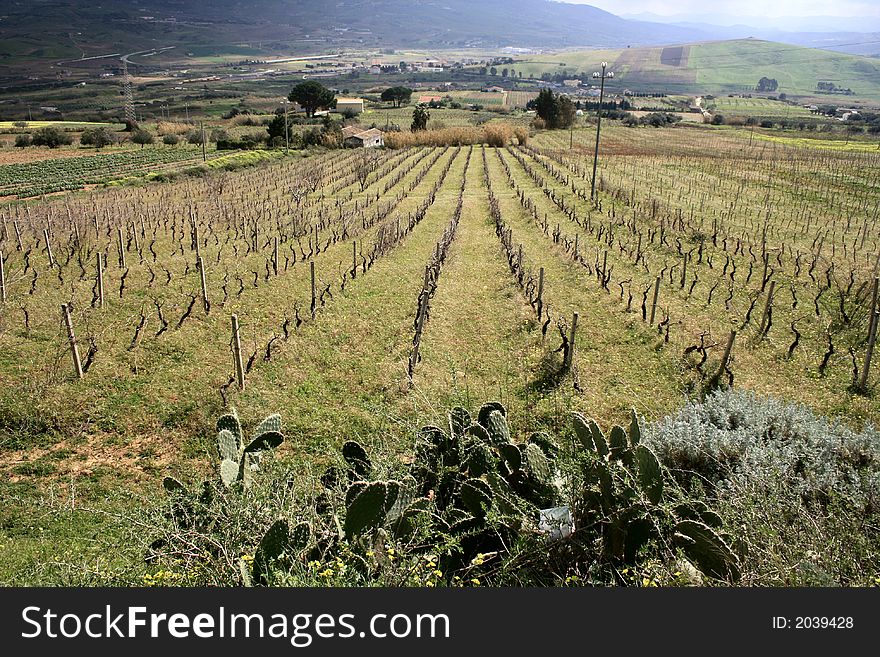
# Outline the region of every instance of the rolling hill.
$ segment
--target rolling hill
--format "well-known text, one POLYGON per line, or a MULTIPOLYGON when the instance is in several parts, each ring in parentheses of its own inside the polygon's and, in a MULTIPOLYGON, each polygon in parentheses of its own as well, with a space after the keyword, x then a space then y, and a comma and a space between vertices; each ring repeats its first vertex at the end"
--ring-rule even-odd
POLYGON ((0 56, 5 58, 95 55, 110 51, 183 44, 219 47, 255 41, 267 49, 309 45, 376 46, 487 47, 510 46, 545 47, 650 45, 699 39, 700 32, 676 26, 626 20, 591 6, 543 0, 431 0, 416 2, 409 0, 339 0, 331 3, 320 0, 218 0, 207 4, 178 0, 106 0, 92 5, 66 0, 33 0, 5 6, 0 17, 0 56))
POLYGON ((830 103, 848 103, 856 100, 880 102, 880 60, 834 52, 753 39, 705 42, 673 47, 650 47, 595 51, 571 51, 532 58, 516 68, 534 76, 565 71, 572 74, 593 72, 601 60, 608 60, 616 75, 611 88, 646 88, 673 94, 723 94, 752 92, 761 76, 776 79, 779 84, 778 93, 830 103), (852 89, 853 96, 817 93, 817 85, 820 81, 833 83, 837 88, 852 89))

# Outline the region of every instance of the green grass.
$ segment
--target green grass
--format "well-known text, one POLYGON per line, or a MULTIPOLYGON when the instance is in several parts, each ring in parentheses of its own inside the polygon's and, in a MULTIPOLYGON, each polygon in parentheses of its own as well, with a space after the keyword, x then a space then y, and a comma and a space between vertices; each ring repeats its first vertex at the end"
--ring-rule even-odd
POLYGON ((115 130, 122 129, 124 124, 119 124, 99 122, 50 120, 44 121, 36 120, 38 121, 0 121, 0 130, 10 130, 18 132, 46 127, 55 127, 63 129, 77 129, 95 127, 106 127, 115 130), (23 123, 25 125, 15 125, 23 123))
POLYGON ((846 104, 856 101, 880 101, 880 63, 874 59, 768 41, 745 39, 694 44, 686 46, 687 60, 685 65, 677 66, 661 63, 662 48, 636 48, 620 50, 572 51, 551 55, 536 56, 516 65, 517 69, 536 77, 543 73, 593 73, 602 61, 608 61, 610 70, 615 71, 615 80, 608 85, 612 90, 627 87, 635 90, 662 91, 672 94, 702 95, 706 94, 753 93, 760 77, 776 78, 779 84, 777 92, 834 104, 846 104), (842 88, 851 88, 856 96, 822 95, 815 92, 818 81, 829 81, 842 88))
MULTIPOLYGON (((201 161, 201 148, 184 145, 174 147, 156 146, 118 151, 107 151, 89 156, 70 157, 18 164, 0 165, 0 194, 26 198, 63 191, 77 190, 86 186, 155 175, 157 169, 172 167, 177 168, 183 164, 201 161)), ((228 164, 230 156, 224 156, 223 164, 228 164)), ((211 158, 217 157, 216 152, 211 152, 211 158)))
POLYGON ((688 66, 696 72, 698 85, 708 90, 729 91, 752 90, 762 76, 777 79, 779 86, 777 93, 786 93, 791 96, 805 96, 818 98, 832 104, 846 104, 854 99, 880 101, 880 62, 873 59, 767 41, 749 40, 737 40, 696 45, 692 47, 688 66), (856 93, 855 97, 816 94, 816 86, 818 81, 829 81, 842 88, 850 88, 856 93))
POLYGON ((704 99, 704 107, 714 113, 719 113, 726 117, 736 116, 747 117, 774 118, 803 118, 816 117, 808 109, 798 104, 790 104, 781 101, 763 98, 744 98, 737 96, 732 97, 724 96, 718 96, 713 99, 704 99))

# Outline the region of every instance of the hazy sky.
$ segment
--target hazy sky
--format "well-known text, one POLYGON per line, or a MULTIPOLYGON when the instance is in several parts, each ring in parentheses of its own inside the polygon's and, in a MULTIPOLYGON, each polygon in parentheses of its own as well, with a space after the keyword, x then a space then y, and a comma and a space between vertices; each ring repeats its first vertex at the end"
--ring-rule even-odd
POLYGON ((770 2, 766 0, 687 0, 564 0, 571 3, 589 4, 616 14, 627 14, 647 12, 663 15, 688 14, 700 15, 709 14, 728 14, 744 16, 831 16, 848 17, 865 16, 880 17, 880 2, 876 0, 776 0, 770 2))

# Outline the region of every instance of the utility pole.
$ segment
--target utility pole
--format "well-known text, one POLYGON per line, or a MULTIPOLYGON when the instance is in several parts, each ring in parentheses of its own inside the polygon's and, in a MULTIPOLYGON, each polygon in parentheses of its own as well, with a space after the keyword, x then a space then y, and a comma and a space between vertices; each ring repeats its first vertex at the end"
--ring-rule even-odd
POLYGON ((124 110, 125 118, 130 127, 137 124, 137 119, 135 113, 133 100, 132 84, 126 61, 123 57, 122 61, 123 69, 124 110))
POLYGON ((283 101, 284 108, 285 134, 285 154, 289 156, 289 135, 288 112, 288 107, 289 101, 285 98, 283 101))
POLYGON ((595 145, 593 169, 591 187, 591 199, 595 199, 596 177, 600 136, 601 122, 602 105, 604 97, 604 85, 605 79, 612 79, 614 75, 613 71, 606 74, 607 62, 601 62, 602 71, 593 73, 592 77, 601 79, 600 88, 600 93, 599 106, 597 114, 597 128, 595 145))

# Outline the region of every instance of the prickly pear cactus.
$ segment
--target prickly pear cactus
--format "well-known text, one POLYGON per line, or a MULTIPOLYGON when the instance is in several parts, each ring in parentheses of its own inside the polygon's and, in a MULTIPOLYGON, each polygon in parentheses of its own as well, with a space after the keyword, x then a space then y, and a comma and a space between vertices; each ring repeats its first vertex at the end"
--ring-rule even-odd
POLYGON ((735 580, 740 578, 739 562, 737 556, 729 546, 714 529, 701 522, 693 520, 683 520, 675 525, 673 538, 675 542, 698 567, 705 574, 721 579, 728 579, 735 580))
POLYGON ((387 513, 392 507, 397 497, 399 490, 399 483, 390 481, 386 482, 379 481, 375 482, 356 482, 351 485, 346 495, 346 515, 344 525, 345 534, 349 539, 369 529, 381 526, 385 521, 387 513))
POLYGON ((234 409, 232 413, 221 416, 217 422, 217 445, 220 458, 220 475, 222 483, 228 488, 239 482, 246 486, 250 484, 252 473, 259 469, 259 463, 263 452, 276 448, 283 442, 284 438, 281 432, 281 415, 272 415, 261 422, 256 429, 250 442, 245 446, 240 422, 234 409))

